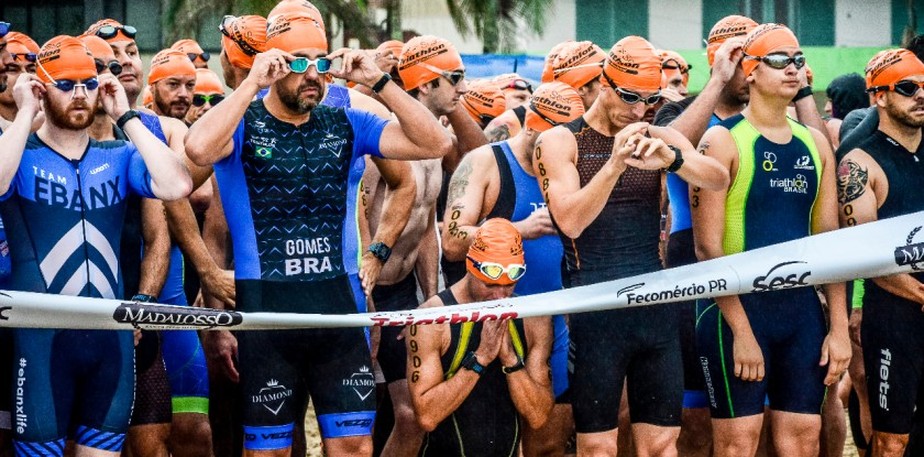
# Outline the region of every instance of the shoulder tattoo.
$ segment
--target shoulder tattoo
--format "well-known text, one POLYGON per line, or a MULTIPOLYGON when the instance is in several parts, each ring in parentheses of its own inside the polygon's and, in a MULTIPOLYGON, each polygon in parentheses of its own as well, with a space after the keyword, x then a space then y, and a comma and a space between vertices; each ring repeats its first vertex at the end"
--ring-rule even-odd
POLYGON ((510 138, 510 131, 509 126, 505 123, 501 124, 492 128, 486 132, 486 136, 489 142, 497 142, 506 140, 510 138))
POLYGON ((863 195, 868 184, 868 170, 862 167, 854 160, 848 159, 837 167, 838 201, 842 204, 850 203, 863 195))
POLYGON ((451 204, 461 197, 465 194, 465 190, 468 184, 470 176, 473 170, 471 160, 467 160, 463 159, 459 166, 452 176, 449 186, 448 193, 447 203, 451 204))

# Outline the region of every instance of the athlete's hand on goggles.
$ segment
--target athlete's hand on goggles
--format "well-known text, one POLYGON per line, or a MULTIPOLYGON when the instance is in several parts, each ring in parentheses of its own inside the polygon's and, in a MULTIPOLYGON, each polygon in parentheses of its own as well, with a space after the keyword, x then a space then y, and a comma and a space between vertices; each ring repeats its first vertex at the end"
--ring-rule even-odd
POLYGON ((468 255, 467 257, 480 272, 492 280, 499 280, 505 273, 510 280, 515 282, 522 278, 526 272, 526 266, 521 264, 509 264, 505 266, 499 263, 493 262, 481 262, 477 261, 468 255))
POLYGON ((13 98, 16 105, 20 111, 31 112, 33 116, 41 110, 41 101, 46 91, 45 85, 33 74, 23 72, 17 79, 13 87, 13 98))
POLYGON ((262 89, 266 88, 287 75, 292 72, 289 62, 297 59, 297 57, 284 51, 275 48, 256 55, 250 72, 246 80, 250 81, 262 89))
POLYGON ((341 68, 332 68, 328 71, 333 77, 347 80, 370 87, 374 86, 382 76, 383 72, 378 66, 375 61, 375 56, 369 52, 362 50, 355 50, 348 48, 341 48, 328 55, 327 58, 332 61, 342 58, 341 68))

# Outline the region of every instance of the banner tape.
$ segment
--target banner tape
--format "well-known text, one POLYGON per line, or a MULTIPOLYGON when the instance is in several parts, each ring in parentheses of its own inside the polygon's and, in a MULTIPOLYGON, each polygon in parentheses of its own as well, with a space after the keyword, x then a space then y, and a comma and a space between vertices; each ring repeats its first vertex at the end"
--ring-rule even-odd
POLYGON ((924 211, 834 231, 686 266, 593 285, 535 295, 460 305, 403 311, 334 315, 330 314, 242 312, 24 292, 0 291, 0 327, 91 329, 218 329, 251 330, 383 326, 436 323, 455 323, 605 310, 730 295, 755 293, 924 270, 924 211))

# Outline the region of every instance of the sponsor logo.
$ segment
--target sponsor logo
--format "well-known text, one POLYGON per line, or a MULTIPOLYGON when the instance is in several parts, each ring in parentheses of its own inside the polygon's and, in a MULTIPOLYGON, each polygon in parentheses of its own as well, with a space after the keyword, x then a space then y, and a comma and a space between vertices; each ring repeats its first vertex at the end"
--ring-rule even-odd
POLYGON ((14 420, 17 433, 22 434, 24 433, 28 425, 28 417, 24 410, 24 389, 26 380, 25 371, 27 364, 27 360, 21 357, 18 363, 18 367, 15 391, 15 415, 14 420))
POLYGON ((626 293, 628 304, 650 304, 667 302, 672 300, 689 299, 705 294, 707 290, 712 291, 721 291, 727 288, 725 279, 709 280, 708 290, 706 285, 694 283, 684 286, 678 285, 672 289, 647 293, 637 294, 632 292, 645 285, 643 283, 635 284, 622 289, 617 293, 617 297, 623 293, 626 293))
MULTIPOLYGON (((261 388, 257 394, 251 396, 251 402, 255 404, 260 404, 274 415, 277 415, 288 398, 293 395, 293 390, 286 387, 273 378, 266 382, 266 386, 261 388)), ((273 437, 273 439, 284 438, 284 436, 279 437, 273 437)), ((269 439, 270 437, 264 436, 264 439, 269 439)))
POLYGON ((354 372, 350 377, 342 380, 342 385, 345 387, 350 387, 363 402, 375 389, 375 380, 370 368, 366 366, 362 366, 358 372, 354 372))
MULTIPOLYGON (((459 324, 467 322, 484 322, 492 320, 507 319, 514 319, 518 318, 518 312, 512 312, 492 313, 485 310, 475 311, 453 312, 450 316, 424 317, 415 317, 409 313, 404 315, 393 313, 374 315, 370 317, 374 326, 405 326, 409 325, 450 324, 459 324)), ((491 308, 502 307, 509 307, 509 304, 500 304, 491 308)))
POLYGON ((801 170, 814 171, 815 167, 809 155, 805 155, 798 159, 794 165, 794 169, 801 170))
POLYGON ((78 188, 68 189, 62 181, 67 182, 62 177, 58 176, 48 179, 44 178, 37 173, 34 179, 33 201, 40 202, 56 207, 63 207, 73 211, 88 210, 94 210, 119 204, 123 200, 122 189, 119 176, 96 185, 85 185, 83 189, 78 188))
POLYGON ((915 243, 916 236, 920 233, 923 226, 918 226, 910 232, 906 239, 906 245, 895 248, 894 255, 896 264, 900 266, 910 265, 914 271, 924 271, 924 240, 915 243))
POLYGON ((700 362, 703 369, 705 383, 706 385, 711 405, 714 409, 718 407, 716 402, 715 393, 708 362, 708 358, 704 357, 700 357, 700 362))
POLYGON ((3 321, 9 320, 9 316, 6 313, 11 310, 12 310, 12 306, 0 306, 0 320, 5 320, 3 321))
POLYGON ((782 271, 788 266, 808 263, 803 261, 789 261, 780 263, 771 268, 765 275, 757 277, 752 283, 753 287, 752 292, 761 292, 788 289, 808 285, 806 279, 811 275, 811 271, 801 271, 790 273, 782 271))
POLYGON ((776 166, 777 157, 775 153, 768 151, 763 152, 764 160, 762 163, 762 167, 765 172, 778 171, 778 169, 776 166))
POLYGON ((627 286, 617 291, 617 298, 621 296, 625 293, 631 292, 640 288, 644 286, 645 285, 644 281, 643 283, 639 283, 627 286))
POLYGON ((113 312, 113 318, 116 322, 132 324, 134 328, 157 329, 173 328, 178 329, 193 329, 237 326, 243 321, 243 316, 239 312, 202 308, 162 305, 134 303, 123 303, 113 312))
POLYGON ((879 407, 886 411, 889 411, 888 402, 888 393, 890 388, 889 379, 891 362, 892 358, 890 350, 886 348, 881 350, 881 355, 879 373, 880 380, 878 389, 879 393, 879 407))
POLYGON ((806 177, 801 174, 797 174, 795 178, 776 178, 770 179, 770 188, 781 188, 786 193, 796 193, 807 194, 808 184, 806 177))
POLYGON ((328 133, 325 137, 323 141, 318 145, 319 149, 326 149, 328 150, 339 158, 341 155, 343 147, 347 144, 347 139, 338 137, 328 133))
POLYGON ((361 427, 365 428, 367 427, 371 427, 373 420, 371 419, 350 419, 346 420, 338 420, 334 422, 337 427, 361 427))

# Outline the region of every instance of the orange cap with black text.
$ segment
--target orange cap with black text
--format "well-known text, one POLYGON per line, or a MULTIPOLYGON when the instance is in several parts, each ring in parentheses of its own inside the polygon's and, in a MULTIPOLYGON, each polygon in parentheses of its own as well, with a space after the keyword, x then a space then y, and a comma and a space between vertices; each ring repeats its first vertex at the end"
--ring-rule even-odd
POLYGON ((327 52, 328 44, 323 25, 304 13, 284 13, 267 20, 266 49, 278 49, 289 53, 303 49, 318 49, 327 52))
POLYGON ((715 54, 721 44, 730 38, 740 36, 745 36, 758 25, 755 21, 747 17, 739 15, 730 15, 723 18, 716 23, 711 30, 707 38, 707 58, 710 68, 713 64, 715 54))
POLYGON ((244 69, 250 69, 254 61, 255 55, 266 50, 266 38, 267 22, 264 17, 256 15, 246 15, 227 19, 223 24, 223 31, 221 43, 225 54, 232 66, 244 69))
POLYGON ((174 76, 180 76, 195 77, 196 73, 196 68, 185 53, 175 49, 169 48, 161 51, 154 55, 151 62, 151 66, 148 78, 148 84, 151 85, 163 79, 174 76))
POLYGON ((613 84, 620 88, 636 91, 655 92, 660 91, 661 81, 661 59, 652 44, 640 36, 629 36, 620 40, 612 47, 605 60, 601 80, 607 86, 613 84))
POLYGON ((396 59, 400 57, 404 44, 402 41, 396 40, 389 40, 380 44, 376 49, 379 53, 384 53, 391 50, 392 54, 396 59))
POLYGON ((558 81, 541 84, 532 95, 525 114, 524 127, 541 132, 549 129, 555 126, 569 122, 583 115, 585 111, 583 101, 575 88, 558 81))
POLYGON ((461 96, 460 102, 474 121, 483 127, 492 119, 498 116, 504 112, 506 108, 506 99, 503 93, 493 82, 485 80, 478 80, 467 83, 468 91, 461 96))
POLYGON ((550 49, 544 60, 543 70, 541 74, 540 81, 542 83, 550 82, 554 80, 554 64, 561 50, 562 49, 569 44, 574 42, 574 40, 567 40, 557 44, 550 49))
POLYGON ((38 67, 36 75, 42 82, 48 83, 60 80, 70 80, 79 81, 97 76, 96 65, 90 52, 80 40, 71 36, 61 35, 53 38, 44 44, 38 53, 37 60, 38 67))
POLYGON ((413 38, 405 44, 399 57, 398 70, 400 76, 406 90, 412 90, 441 76, 437 71, 454 71, 463 68, 462 58, 453 44, 442 38, 430 35, 424 35, 413 38))
POLYGON ((901 48, 882 51, 872 58, 865 69, 867 89, 880 88, 886 88, 910 76, 917 75, 924 75, 924 64, 909 50, 901 48))
POLYGON ((321 13, 318 8, 309 1, 305 0, 281 0, 267 15, 267 19, 270 28, 277 16, 285 14, 305 14, 320 25, 321 29, 325 31, 325 24, 321 13))
POLYGON ((577 89, 600 77, 603 63, 606 58, 606 53, 597 45, 589 41, 583 41, 569 43, 561 48, 553 65, 553 80, 562 82, 577 89))
POLYGON ((742 49, 746 57, 741 62, 741 66, 745 76, 750 75, 759 64, 761 60, 753 58, 748 58, 748 56, 757 58, 764 57, 777 50, 786 47, 799 47, 798 40, 789 28, 780 24, 769 23, 762 24, 753 29, 747 36, 742 49))
POLYGON ((492 284, 509 285, 514 283, 507 274, 501 274, 498 279, 492 279, 482 273, 474 264, 487 262, 499 264, 506 267, 512 264, 525 265, 525 259, 521 234, 510 221, 500 218, 492 218, 483 223, 474 234, 474 238, 469 248, 466 263, 467 271, 480 280, 486 283, 492 284))

